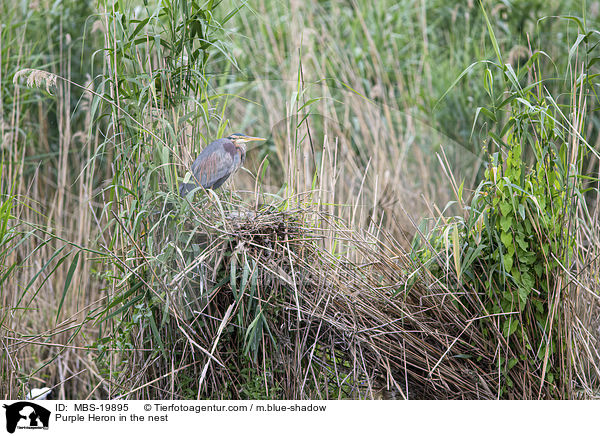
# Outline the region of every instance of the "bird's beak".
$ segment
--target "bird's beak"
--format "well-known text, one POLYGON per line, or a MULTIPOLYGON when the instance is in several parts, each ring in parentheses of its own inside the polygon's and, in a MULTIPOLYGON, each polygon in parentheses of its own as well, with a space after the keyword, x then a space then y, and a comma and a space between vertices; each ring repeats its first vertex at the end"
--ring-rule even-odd
POLYGON ((265 138, 255 137, 251 137, 247 136, 242 139, 243 142, 258 141, 262 141, 267 139, 265 138))

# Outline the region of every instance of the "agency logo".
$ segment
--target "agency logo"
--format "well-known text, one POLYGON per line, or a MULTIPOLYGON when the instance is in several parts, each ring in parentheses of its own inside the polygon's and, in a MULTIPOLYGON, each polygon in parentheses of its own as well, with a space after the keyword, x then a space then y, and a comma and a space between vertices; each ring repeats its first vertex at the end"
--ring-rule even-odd
POLYGON ((6 417, 6 428, 9 433, 14 433, 16 429, 48 429, 50 416, 51 412, 43 407, 33 403, 25 401, 21 401, 8 405, 4 405, 6 417))

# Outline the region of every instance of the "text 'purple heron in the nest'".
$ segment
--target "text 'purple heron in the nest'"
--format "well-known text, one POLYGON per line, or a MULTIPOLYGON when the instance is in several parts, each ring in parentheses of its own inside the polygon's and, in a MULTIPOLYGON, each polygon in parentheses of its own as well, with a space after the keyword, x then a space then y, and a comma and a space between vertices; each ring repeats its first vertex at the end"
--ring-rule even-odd
POLYGON ((252 137, 243 134, 238 133, 216 140, 209 144, 200 154, 193 163, 191 167, 191 171, 195 182, 189 183, 182 183, 179 189, 180 195, 184 196, 200 184, 205 189, 215 189, 221 186, 243 163, 245 159, 246 149, 245 143, 251 141, 266 140, 264 138, 252 137))

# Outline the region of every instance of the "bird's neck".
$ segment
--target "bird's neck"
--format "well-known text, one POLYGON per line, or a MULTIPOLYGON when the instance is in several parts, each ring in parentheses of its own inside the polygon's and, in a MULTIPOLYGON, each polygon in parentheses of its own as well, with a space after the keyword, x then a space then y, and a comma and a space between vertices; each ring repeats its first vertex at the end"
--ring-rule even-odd
POLYGON ((236 144, 238 152, 240 156, 241 162, 243 163, 245 159, 246 149, 246 145, 243 143, 239 143, 241 144, 236 144))

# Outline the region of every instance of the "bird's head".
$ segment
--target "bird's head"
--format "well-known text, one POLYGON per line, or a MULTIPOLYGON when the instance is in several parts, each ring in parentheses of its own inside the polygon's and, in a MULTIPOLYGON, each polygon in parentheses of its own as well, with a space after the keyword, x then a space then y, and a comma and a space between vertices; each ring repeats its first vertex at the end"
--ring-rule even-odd
POLYGON ((255 137, 248 136, 240 133, 235 133, 231 135, 226 138, 230 140, 237 146, 241 146, 241 145, 251 141, 256 141, 265 140, 265 138, 255 137))

